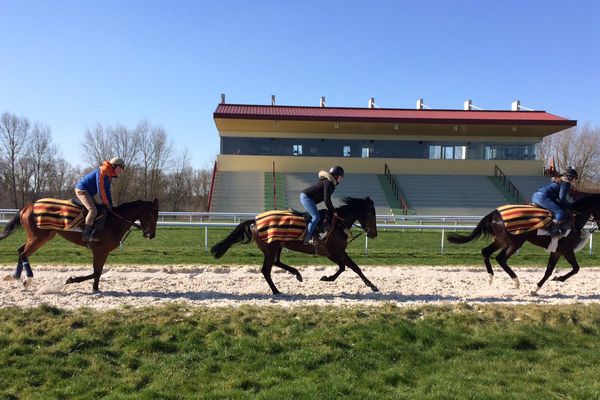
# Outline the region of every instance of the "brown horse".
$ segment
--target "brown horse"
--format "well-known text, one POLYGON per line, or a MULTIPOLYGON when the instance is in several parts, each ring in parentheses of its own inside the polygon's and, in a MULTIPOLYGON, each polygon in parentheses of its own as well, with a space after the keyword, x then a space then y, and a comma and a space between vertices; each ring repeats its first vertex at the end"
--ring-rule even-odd
MULTIPOLYGON (((501 250, 496 259, 505 272, 512 278, 517 289, 520 285, 517 276, 507 263, 508 259, 527 241, 537 246, 547 248, 551 240, 550 236, 538 236, 538 229, 518 235, 513 234, 508 232, 498 210, 495 210, 483 218, 469 235, 449 234, 448 241, 456 244, 466 243, 482 236, 492 236, 493 242, 481 251, 484 263, 490 276, 490 285, 493 279, 493 271, 490 261, 491 256, 496 250, 501 250)), ((581 231, 588 221, 593 220, 599 227, 600 219, 600 194, 589 194, 571 204, 571 208, 575 216, 573 227, 567 236, 559 240, 556 250, 550 254, 544 277, 538 282, 537 288, 531 292, 534 296, 552 274, 557 263, 561 256, 564 256, 568 263, 572 266, 572 270, 564 275, 553 278, 553 280, 563 282, 578 272, 580 268, 576 259, 575 251, 581 243, 581 231)))
POLYGON ((158 201, 156 198, 153 202, 140 200, 123 204, 114 208, 112 212, 109 212, 103 230, 94 234, 99 240, 94 242, 83 242, 81 232, 46 229, 38 229, 33 214, 33 204, 26 205, 6 226, 4 231, 0 235, 0 241, 15 231, 17 227, 21 225, 27 233, 27 242, 18 249, 18 263, 15 271, 11 276, 18 280, 24 267, 29 278, 33 275, 27 258, 58 234, 67 240, 78 245, 90 248, 93 254, 93 274, 85 276, 68 278, 66 284, 82 282, 93 278, 93 291, 99 291, 99 280, 106 260, 110 252, 119 246, 124 235, 133 227, 141 229, 144 237, 150 239, 154 238, 158 216, 158 201), (140 220, 141 226, 134 222, 140 220))
POLYGON ((277 240, 267 243, 260 239, 255 223, 255 219, 244 221, 237 226, 229 236, 212 247, 211 252, 216 259, 222 257, 233 244, 241 242, 248 243, 253 240, 264 255, 262 270, 263 275, 275 295, 280 293, 271 279, 271 268, 275 265, 295 275, 298 280, 302 282, 302 277, 298 270, 281 262, 280 258, 283 247, 299 252, 324 256, 338 265, 338 271, 330 276, 322 276, 321 281, 334 281, 344 270, 346 265, 355 272, 372 291, 377 292, 378 288, 367 279, 358 266, 345 251, 348 241, 347 231, 352 228, 354 222, 358 220, 363 230, 369 238, 377 237, 376 215, 373 201, 368 196, 364 199, 347 197, 343 199, 344 205, 337 209, 337 217, 328 233, 328 237, 321 240, 316 245, 304 244, 301 240, 285 241, 277 240))

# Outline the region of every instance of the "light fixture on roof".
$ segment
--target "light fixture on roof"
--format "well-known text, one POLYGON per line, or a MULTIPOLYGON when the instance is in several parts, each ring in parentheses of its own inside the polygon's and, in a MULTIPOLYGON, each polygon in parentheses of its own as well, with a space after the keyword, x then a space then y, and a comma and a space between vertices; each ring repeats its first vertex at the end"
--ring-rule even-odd
POLYGON ((325 96, 321 96, 320 101, 320 107, 326 107, 325 96))
POLYGON ((512 127, 512 132, 517 132, 517 127, 518 126, 514 125, 512 127))
POLYGON ((279 126, 279 124, 277 120, 273 121, 273 126, 274 128, 278 128, 279 126))
POLYGON ((338 129, 339 127, 339 123, 335 122, 337 123, 334 123, 334 128, 338 129))
POLYGON ((368 108, 375 108, 378 106, 376 106, 374 97, 371 97, 369 100, 368 104, 368 108))
POLYGON ((271 98, 271 104, 273 107, 276 103, 276 99, 275 101, 276 96, 274 95, 272 95, 271 98))
POLYGON ((220 102, 221 104, 225 104, 225 94, 223 93, 221 93, 221 102, 220 102))
POLYGON ((453 131, 458 131, 459 129, 458 125, 453 125, 453 131))
POLYGON ((425 109, 432 109, 428 106, 427 106, 423 103, 423 99, 419 98, 417 101, 416 105, 416 109, 420 109, 418 110, 425 109))
POLYGON ((464 105, 464 110, 468 110, 469 111, 474 109, 477 110, 484 110, 484 109, 473 105, 472 102, 472 100, 465 100, 464 105))
POLYGON ((394 130, 399 130, 399 124, 395 123, 397 124, 394 124, 394 130))
POLYGON ((521 111, 521 109, 523 109, 529 111, 536 111, 534 110, 520 105, 520 100, 514 100, 516 101, 512 102, 511 109, 513 111, 521 111))

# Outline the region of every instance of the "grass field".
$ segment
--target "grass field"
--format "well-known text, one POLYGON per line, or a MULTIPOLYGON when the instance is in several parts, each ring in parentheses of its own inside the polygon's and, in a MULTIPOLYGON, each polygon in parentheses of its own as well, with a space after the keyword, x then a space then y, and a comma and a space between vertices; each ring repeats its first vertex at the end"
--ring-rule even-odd
POLYGON ((0 308, 0 399, 134 398, 139 399, 361 399, 600 399, 600 306, 458 306, 409 308, 388 306, 381 308, 316 308, 294 309, 245 307, 236 309, 187 308, 176 306, 140 310, 128 309, 106 312, 66 311, 46 306, 31 310, 0 308))
MULTIPOLYGON (((250 264, 257 265, 262 264, 262 254, 254 244, 236 245, 220 260, 215 260, 204 248, 204 230, 189 228, 159 228, 155 239, 151 241, 142 238, 140 232, 133 232, 127 239, 123 248, 115 250, 108 260, 107 264, 163 264, 174 265, 205 264, 228 265, 250 264)), ((348 252, 358 265, 477 265, 483 265, 479 251, 489 243, 483 239, 464 245, 444 244, 444 255, 440 252, 441 232, 418 232, 380 231, 376 239, 368 241, 368 255, 364 255, 364 234, 350 244, 348 252)), ((92 254, 85 248, 71 244, 58 236, 31 257, 32 265, 52 263, 65 264, 90 264, 92 254)), ((516 266, 534 266, 545 267, 549 255, 542 249, 526 243, 519 254, 512 257, 509 263, 516 266)), ((26 240, 23 230, 19 229, 15 234, 0 242, 0 264, 13 264, 16 260, 16 249, 26 240)), ((330 264, 327 259, 285 251, 283 258, 291 265, 330 264)), ((587 247, 578 253, 578 260, 583 267, 600 265, 600 251, 595 250, 590 257, 587 247)), ((209 234, 209 247, 229 233, 231 229, 210 229, 209 234)), ((569 265, 562 259, 558 267, 569 265)))

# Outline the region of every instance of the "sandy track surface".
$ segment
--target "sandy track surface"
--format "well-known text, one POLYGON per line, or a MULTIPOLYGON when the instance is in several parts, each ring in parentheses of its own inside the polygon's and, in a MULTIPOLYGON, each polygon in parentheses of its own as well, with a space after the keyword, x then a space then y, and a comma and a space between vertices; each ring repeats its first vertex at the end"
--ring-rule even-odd
MULTIPOLYGON (((82 307, 101 309, 119 308, 124 306, 143 307, 177 302, 189 305, 214 307, 248 305, 291 307, 312 305, 327 306, 394 304, 400 306, 458 303, 539 304, 600 303, 600 268, 585 268, 565 283, 548 281, 536 297, 530 293, 543 274, 543 269, 525 268, 515 269, 522 286, 517 290, 504 271, 497 271, 495 280, 490 287, 484 268, 464 267, 363 267, 363 272, 380 289, 379 293, 372 293, 352 271, 347 270, 334 282, 321 282, 321 276, 332 274, 337 268, 330 266, 307 266, 298 268, 304 278, 302 283, 289 273, 274 269, 273 280, 284 295, 272 296, 259 268, 246 266, 225 267, 207 266, 133 266, 107 267, 100 281, 101 293, 92 293, 92 281, 68 285, 63 284, 69 276, 89 275, 91 267, 69 266, 35 266, 35 276, 30 286, 25 289, 21 281, 0 281, 0 307, 13 306, 34 307, 44 303, 57 307, 71 309, 82 307)), ((8 275, 12 268, 4 265, 0 270, 0 278, 8 275)), ((567 270, 561 269, 559 273, 564 274, 567 270)))

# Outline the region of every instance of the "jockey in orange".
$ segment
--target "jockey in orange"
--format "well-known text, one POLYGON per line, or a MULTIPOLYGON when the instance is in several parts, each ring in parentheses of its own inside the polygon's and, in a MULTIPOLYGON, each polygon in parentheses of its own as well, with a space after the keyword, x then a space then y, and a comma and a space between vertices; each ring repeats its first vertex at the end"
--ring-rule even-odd
POLYGON ((92 225, 97 214, 97 210, 94 199, 99 200, 99 203, 104 204, 110 211, 112 208, 112 201, 110 189, 112 178, 116 178, 125 170, 125 163, 121 158, 115 157, 108 161, 104 161, 102 165, 89 173, 80 179, 76 186, 75 191, 76 196, 88 210, 83 230, 82 239, 85 242, 98 240, 92 237, 92 225))

